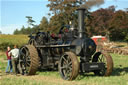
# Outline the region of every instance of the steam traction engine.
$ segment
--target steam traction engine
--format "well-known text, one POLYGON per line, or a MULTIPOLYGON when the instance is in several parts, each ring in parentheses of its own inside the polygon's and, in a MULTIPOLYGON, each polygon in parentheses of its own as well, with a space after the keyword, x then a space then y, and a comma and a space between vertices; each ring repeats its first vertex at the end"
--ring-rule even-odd
POLYGON ((94 72, 94 74, 104 76, 109 76, 112 72, 113 66, 113 62, 112 57, 104 52, 96 52, 96 45, 93 40, 87 37, 84 28, 84 16, 86 9, 82 8, 79 8, 78 11, 78 28, 73 30, 71 30, 69 26, 64 26, 61 28, 58 34, 58 35, 51 34, 48 32, 37 32, 35 36, 29 35, 30 39, 28 43, 28 45, 26 45, 20 48, 20 53, 19 62, 18 66, 21 74, 26 75, 34 75, 38 69, 38 68, 43 69, 58 69, 61 76, 64 80, 72 80, 76 78, 79 73, 92 72, 94 72))

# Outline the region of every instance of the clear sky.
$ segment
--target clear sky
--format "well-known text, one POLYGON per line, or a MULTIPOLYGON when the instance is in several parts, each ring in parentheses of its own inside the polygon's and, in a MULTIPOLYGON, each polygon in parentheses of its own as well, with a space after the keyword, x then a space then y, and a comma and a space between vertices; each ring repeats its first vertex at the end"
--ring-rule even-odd
MULTIPOLYGON (((27 18, 26 20, 25 16, 31 16, 34 18, 32 19, 36 21, 35 25, 36 24, 39 24, 43 16, 47 17, 48 18, 49 18, 47 14, 49 13, 49 8, 46 7, 47 3, 48 5, 48 0, 0 0, 0 31, 2 31, 2 33, 7 34, 12 34, 15 29, 20 29, 23 25, 26 26, 27 26, 27 18)), ((102 5, 98 7, 94 7, 93 6, 92 11, 96 10, 100 8, 106 8, 112 5, 116 6, 118 8, 116 8, 117 10, 122 9, 124 10, 124 8, 128 8, 128 0, 105 0, 105 3, 102 5)))

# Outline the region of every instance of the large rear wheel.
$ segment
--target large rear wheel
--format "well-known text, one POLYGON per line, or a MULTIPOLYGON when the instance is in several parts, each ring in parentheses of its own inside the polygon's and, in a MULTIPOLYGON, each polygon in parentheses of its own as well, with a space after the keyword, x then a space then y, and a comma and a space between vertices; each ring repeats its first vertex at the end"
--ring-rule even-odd
POLYGON ((27 45, 23 46, 20 50, 19 65, 19 67, 18 65, 19 69, 19 70, 21 74, 26 75, 34 75, 36 72, 39 66, 39 60, 38 53, 36 49, 33 45, 27 45))
POLYGON ((112 73, 113 67, 113 62, 112 58, 109 54, 101 52, 97 52, 93 57, 92 62, 98 62, 102 63, 100 62, 104 63, 105 67, 104 69, 100 70, 95 70, 94 73, 96 75, 104 76, 108 76, 112 73))
POLYGON ((64 80, 72 80, 76 78, 79 72, 79 62, 77 56, 72 52, 65 52, 63 56, 61 57, 58 68, 59 70, 59 72, 61 76, 64 80))

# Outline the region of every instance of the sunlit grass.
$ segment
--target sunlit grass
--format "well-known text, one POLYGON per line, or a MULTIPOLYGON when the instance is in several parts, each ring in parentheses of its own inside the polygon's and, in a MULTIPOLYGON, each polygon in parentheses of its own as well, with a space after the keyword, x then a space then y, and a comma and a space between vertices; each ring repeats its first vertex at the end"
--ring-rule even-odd
POLYGON ((20 47, 21 46, 27 43, 28 41, 28 36, 26 35, 0 35, 0 50, 5 50, 7 46, 10 46, 12 49, 14 45, 16 45, 20 47))
MULTIPOLYGON (((59 74, 58 71, 42 71, 41 73, 39 70, 35 76, 23 76, 7 75, 3 76, 2 80, 0 80, 2 83, 2 85, 13 85, 11 84, 15 85, 19 84, 17 85, 128 85, 128 64, 127 59, 128 61, 128 56, 119 55, 115 54, 111 54, 114 62, 114 68, 111 76, 107 77, 102 77, 93 75, 93 73, 88 74, 87 72, 85 75, 80 75, 75 79, 77 80, 69 81, 62 80, 62 79, 59 74), (9 82, 6 82, 7 81, 9 82)), ((3 71, 5 71, 6 64, 5 60, 4 62, 0 62, 2 72, 3 71)), ((0 59, 5 57, 4 55, 0 57, 0 59)))

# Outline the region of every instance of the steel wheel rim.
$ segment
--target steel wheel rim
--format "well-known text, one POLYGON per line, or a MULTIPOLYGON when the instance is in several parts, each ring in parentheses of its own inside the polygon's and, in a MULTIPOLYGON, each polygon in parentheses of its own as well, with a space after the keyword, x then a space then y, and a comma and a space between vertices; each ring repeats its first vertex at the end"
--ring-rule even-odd
POLYGON ((113 65, 113 61, 111 56, 104 52, 105 53, 99 52, 97 52, 94 56, 92 62, 98 62, 102 63, 100 62, 104 63, 104 69, 99 70, 95 70, 94 73, 97 75, 104 76, 108 76, 112 73, 113 65))
POLYGON ((105 60, 107 59, 104 57, 105 56, 101 54, 98 58, 98 62, 103 62, 105 67, 105 68, 99 71, 99 73, 101 76, 105 75, 105 73, 107 69, 107 62, 105 60))
POLYGON ((71 77, 72 73, 72 62, 70 57, 66 54, 64 54, 61 59, 60 69, 62 77, 66 80, 67 80, 71 77))
POLYGON ((30 54, 27 47, 24 47, 20 49, 20 55, 21 53, 20 58, 20 62, 19 60, 21 71, 22 69, 22 74, 26 74, 27 75, 29 71, 31 62, 31 59, 30 54))
POLYGON ((58 67, 60 75, 64 80, 73 80, 77 77, 79 73, 79 67, 80 69, 79 65, 80 66, 79 64, 78 57, 76 56, 77 55, 72 52, 66 52, 62 55, 64 56, 61 56, 58 67))

